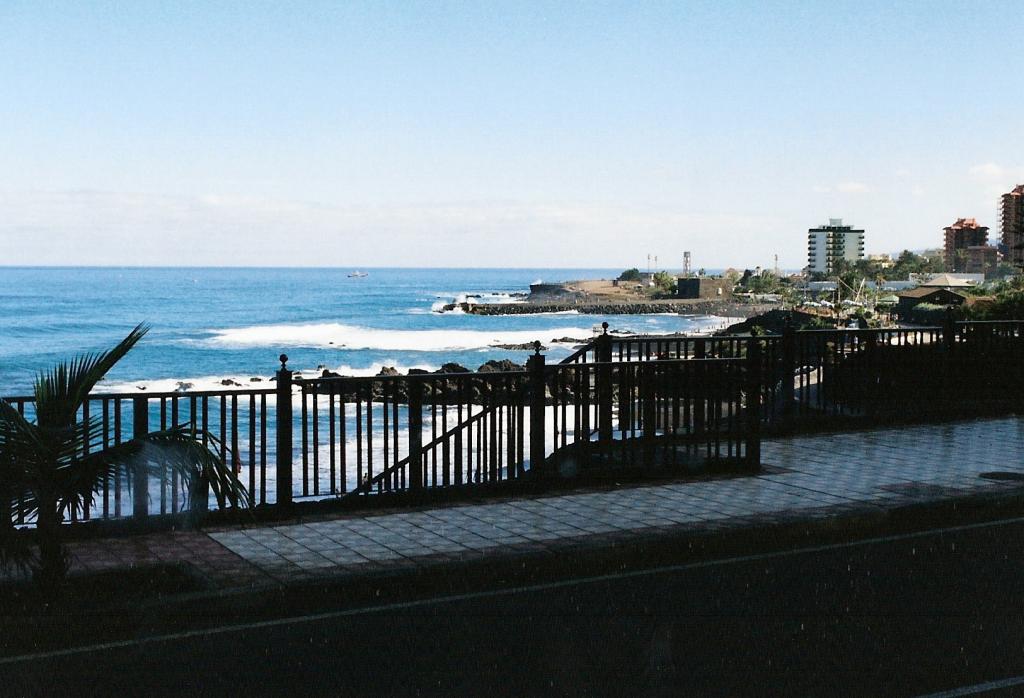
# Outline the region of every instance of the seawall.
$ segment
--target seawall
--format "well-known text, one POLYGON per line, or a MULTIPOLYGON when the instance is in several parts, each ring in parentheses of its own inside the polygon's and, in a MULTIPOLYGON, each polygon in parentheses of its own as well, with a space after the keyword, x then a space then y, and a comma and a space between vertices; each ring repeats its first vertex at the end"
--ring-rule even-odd
POLYGON ((710 315, 748 318, 778 307, 778 305, 748 304, 731 301, 707 300, 666 300, 628 302, 542 302, 482 304, 462 303, 455 303, 444 306, 443 311, 459 309, 468 314, 493 316, 567 312, 575 311, 581 314, 606 315, 628 315, 674 313, 688 315, 710 315))

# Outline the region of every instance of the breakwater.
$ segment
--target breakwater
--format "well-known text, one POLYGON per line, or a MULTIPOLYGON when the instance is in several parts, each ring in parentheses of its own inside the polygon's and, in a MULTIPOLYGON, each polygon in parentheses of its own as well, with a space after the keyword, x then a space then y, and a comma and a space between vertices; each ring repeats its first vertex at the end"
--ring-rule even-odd
POLYGON ((748 318, 765 312, 778 306, 739 303, 734 301, 700 300, 674 300, 669 299, 633 302, 542 302, 478 304, 472 303, 452 303, 443 307, 442 312, 457 310, 473 315, 490 316, 577 312, 581 314, 604 315, 638 315, 671 313, 685 315, 711 315, 748 318))

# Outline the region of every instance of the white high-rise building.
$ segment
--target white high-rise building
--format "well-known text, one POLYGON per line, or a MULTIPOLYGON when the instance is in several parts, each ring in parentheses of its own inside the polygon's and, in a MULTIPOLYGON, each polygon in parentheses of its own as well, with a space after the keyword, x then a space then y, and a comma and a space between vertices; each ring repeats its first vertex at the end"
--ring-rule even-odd
POLYGON ((828 224, 808 230, 808 271, 812 273, 831 273, 837 260, 842 259, 852 263, 864 258, 864 229, 854 229, 850 226, 844 226, 841 218, 830 218, 828 224))

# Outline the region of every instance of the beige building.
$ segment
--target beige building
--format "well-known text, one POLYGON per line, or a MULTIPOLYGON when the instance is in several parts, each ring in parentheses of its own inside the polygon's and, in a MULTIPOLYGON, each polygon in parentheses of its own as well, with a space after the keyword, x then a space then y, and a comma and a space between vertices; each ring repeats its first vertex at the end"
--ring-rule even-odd
POLYGON ((881 269, 887 269, 894 266, 895 262, 889 254, 870 254, 866 256, 868 261, 878 265, 881 269))

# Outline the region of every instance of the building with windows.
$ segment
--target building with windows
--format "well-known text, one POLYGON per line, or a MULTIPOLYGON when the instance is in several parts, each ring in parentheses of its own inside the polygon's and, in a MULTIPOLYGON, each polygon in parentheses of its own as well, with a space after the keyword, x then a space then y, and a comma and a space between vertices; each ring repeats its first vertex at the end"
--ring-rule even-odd
POLYGON ((1001 197, 1000 213, 1001 225, 1001 241, 1005 251, 1005 261, 1014 266, 1020 268, 1024 267, 1024 185, 1018 185, 1012 191, 1005 194, 1001 197))
POLYGON ((882 269, 886 269, 891 268, 895 265, 895 261, 890 254, 867 254, 867 260, 877 265, 882 269))
POLYGON ((971 246, 966 249, 966 259, 963 271, 975 274, 983 274, 986 278, 993 276, 996 272, 999 262, 999 256, 997 248, 987 245, 981 246, 971 246))
POLYGON ((850 226, 844 226, 841 218, 830 218, 828 224, 808 230, 808 273, 832 273, 838 260, 844 260, 852 264, 864 257, 864 240, 865 230, 855 229, 850 226))
POLYGON ((979 225, 975 218, 958 218, 953 224, 944 228, 944 259, 947 270, 955 272, 962 272, 967 271, 968 249, 974 247, 987 247, 989 227, 979 225))

